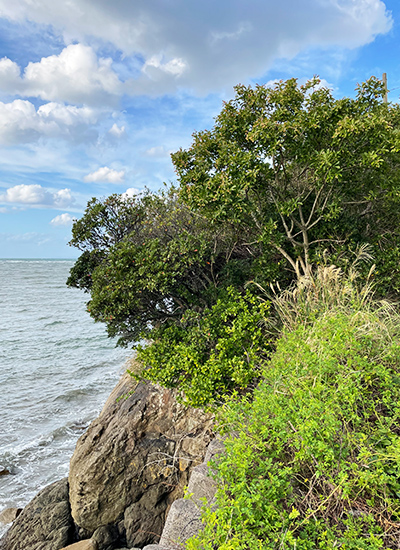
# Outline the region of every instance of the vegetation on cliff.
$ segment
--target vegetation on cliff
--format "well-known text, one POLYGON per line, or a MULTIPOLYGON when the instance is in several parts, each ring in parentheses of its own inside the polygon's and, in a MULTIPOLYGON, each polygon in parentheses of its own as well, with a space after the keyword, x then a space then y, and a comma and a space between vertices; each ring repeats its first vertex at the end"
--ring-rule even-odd
POLYGON ((263 367, 262 380, 252 396, 227 402, 219 413, 220 430, 227 435, 226 450, 217 467, 217 506, 207 510, 205 516, 206 530, 188 544, 188 549, 291 549, 304 550, 344 548, 349 550, 397 548, 400 529, 400 441, 399 433, 400 397, 400 317, 388 303, 373 301, 370 284, 358 291, 356 283, 338 268, 322 266, 315 275, 313 281, 300 281, 297 287, 279 298, 279 308, 286 326, 276 344, 276 350, 263 367))
POLYGON ((382 103, 383 85, 374 78, 358 87, 355 99, 337 99, 315 79, 300 87, 294 79, 273 86, 236 87, 236 98, 225 104, 212 129, 195 134, 192 146, 171 156, 178 175, 178 185, 157 194, 147 192, 132 199, 117 195, 90 202, 83 217, 74 224, 71 243, 82 251, 67 282, 91 293, 88 309, 93 318, 106 324, 110 336, 118 336, 121 345, 136 345, 143 370, 140 376, 181 391, 183 400, 192 405, 218 408, 222 430, 236 435, 227 438, 227 454, 218 467, 218 510, 207 510, 205 531, 188 548, 267 549, 397 548, 400 531, 399 503, 400 441, 398 432, 400 387, 399 318, 395 308, 372 297, 371 280, 377 296, 396 296, 400 289, 399 237, 400 217, 400 107, 382 103), (360 285, 350 264, 357 257, 357 269, 366 286, 360 285))

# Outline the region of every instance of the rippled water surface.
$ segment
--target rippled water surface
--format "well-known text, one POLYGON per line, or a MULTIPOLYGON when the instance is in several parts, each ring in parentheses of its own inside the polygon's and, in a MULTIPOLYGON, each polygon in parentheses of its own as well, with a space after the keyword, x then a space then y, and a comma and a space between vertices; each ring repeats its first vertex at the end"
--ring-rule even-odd
POLYGON ((44 486, 67 475, 70 459, 77 440, 92 419, 97 415, 122 372, 129 351, 115 348, 115 343, 106 337, 104 326, 93 322, 84 309, 88 296, 79 290, 67 288, 65 282, 73 262, 60 260, 0 260, 0 469, 8 469, 12 475, 0 476, 0 510, 12 506, 23 506, 44 486))

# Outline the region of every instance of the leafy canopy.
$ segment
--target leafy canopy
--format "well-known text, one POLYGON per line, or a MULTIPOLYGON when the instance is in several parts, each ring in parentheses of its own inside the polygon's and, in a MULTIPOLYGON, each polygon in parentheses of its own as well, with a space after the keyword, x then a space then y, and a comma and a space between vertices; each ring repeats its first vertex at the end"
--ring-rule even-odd
POLYGON ((82 254, 72 269, 67 283, 90 292, 88 311, 95 320, 106 323, 109 336, 118 336, 120 345, 136 344, 144 339, 153 343, 138 347, 138 358, 146 368, 145 377, 171 387, 181 387, 190 403, 199 406, 221 398, 228 392, 246 387, 258 374, 256 357, 262 337, 261 330, 253 330, 253 323, 267 307, 255 300, 250 291, 244 292, 245 282, 254 276, 259 254, 256 247, 249 251, 247 244, 249 233, 226 224, 214 224, 204 217, 191 211, 182 202, 173 188, 155 195, 147 192, 140 196, 127 199, 116 194, 103 200, 91 199, 82 219, 74 224, 71 244, 80 248, 82 254))
POLYGON ((297 278, 302 274, 310 275, 313 263, 321 248, 338 246, 344 243, 370 241, 388 230, 388 225, 397 231, 398 223, 399 145, 399 107, 382 104, 383 87, 381 82, 373 78, 358 87, 356 98, 335 99, 329 89, 321 87, 319 80, 315 78, 300 87, 294 78, 274 86, 236 87, 236 97, 224 105, 213 129, 196 133, 191 148, 177 152, 172 157, 180 182, 180 195, 190 208, 212 219, 244 228, 251 227, 257 241, 267 248, 273 248, 284 258, 297 278))
POLYGON ((249 255, 243 243, 246 234, 240 234, 231 226, 215 226, 203 217, 190 211, 178 198, 174 188, 160 194, 145 193, 141 196, 127 199, 116 194, 103 200, 91 199, 83 217, 74 224, 71 245, 77 246, 83 253, 71 271, 67 284, 83 288, 91 293, 88 309, 95 320, 106 322, 110 336, 120 335, 121 343, 135 342, 141 338, 148 337, 152 329, 162 324, 179 322, 187 309, 201 311, 215 302, 220 287, 225 288, 230 285, 242 286, 247 279, 249 255))

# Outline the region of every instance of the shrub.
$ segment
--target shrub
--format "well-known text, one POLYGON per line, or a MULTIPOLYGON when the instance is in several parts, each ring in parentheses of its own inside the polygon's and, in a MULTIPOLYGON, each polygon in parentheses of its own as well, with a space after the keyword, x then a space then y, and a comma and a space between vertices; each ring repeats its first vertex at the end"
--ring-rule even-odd
POLYGON ((193 309, 185 312, 179 325, 162 325, 152 333, 154 340, 149 346, 138 346, 138 360, 147 368, 141 373, 144 378, 157 382, 168 388, 177 388, 183 392, 182 397, 191 406, 202 406, 223 401, 231 392, 245 390, 259 375, 260 354, 261 344, 265 345, 262 327, 269 308, 268 302, 262 303, 248 291, 244 295, 230 286, 220 297, 213 306, 200 312, 193 309))
POLYGON ((229 434, 226 441, 226 453, 217 465, 218 493, 218 509, 208 510, 205 515, 206 527, 204 532, 187 544, 189 549, 287 549, 305 550, 342 548, 348 550, 398 548, 400 525, 400 348, 399 343, 400 317, 392 309, 373 304, 372 300, 357 303, 350 299, 345 306, 323 310, 310 322, 298 325, 290 332, 285 332, 277 343, 276 352, 264 367, 262 380, 251 401, 247 398, 225 405, 220 416, 221 431, 229 434))

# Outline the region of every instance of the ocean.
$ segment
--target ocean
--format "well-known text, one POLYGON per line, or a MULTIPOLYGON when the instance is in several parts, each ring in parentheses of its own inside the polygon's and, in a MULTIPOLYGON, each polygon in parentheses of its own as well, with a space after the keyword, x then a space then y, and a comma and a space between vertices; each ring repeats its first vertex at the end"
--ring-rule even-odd
MULTIPOLYGON (((85 308, 88 295, 79 290, 68 288, 65 283, 74 261, 64 260, 0 260, 0 470, 10 470, 10 475, 0 475, 0 512, 6 507, 24 507, 42 487, 68 475, 69 463, 77 441, 88 425, 98 414, 123 371, 125 362, 132 352, 126 349, 116 348, 114 342, 107 337, 104 326, 93 322, 85 308)), ((0 524, 0 536, 4 530, 0 524)))

